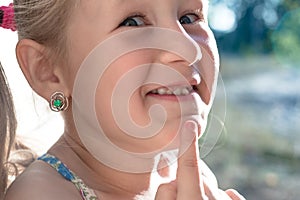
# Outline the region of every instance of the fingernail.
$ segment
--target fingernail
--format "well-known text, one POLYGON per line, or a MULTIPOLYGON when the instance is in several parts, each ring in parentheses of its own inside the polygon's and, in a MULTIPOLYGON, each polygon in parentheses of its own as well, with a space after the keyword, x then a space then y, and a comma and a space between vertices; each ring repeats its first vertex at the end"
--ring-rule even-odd
POLYGON ((177 180, 174 180, 169 183, 172 184, 170 185, 177 186, 177 180))
POLYGON ((185 128, 191 131, 196 131, 197 129, 197 124, 193 121, 186 121, 184 125, 185 128))

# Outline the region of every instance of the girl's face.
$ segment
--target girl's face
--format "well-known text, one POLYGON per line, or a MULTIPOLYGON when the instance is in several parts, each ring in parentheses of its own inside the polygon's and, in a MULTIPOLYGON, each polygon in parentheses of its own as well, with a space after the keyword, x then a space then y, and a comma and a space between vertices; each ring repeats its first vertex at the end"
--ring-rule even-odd
MULTIPOLYGON (((85 59, 98 44, 127 31, 131 31, 150 27, 163 28, 182 33, 186 39, 195 41, 201 49, 202 59, 193 66, 179 55, 161 49, 147 48, 133 51, 120 56, 110 64, 99 79, 95 95, 95 111, 99 124, 111 142, 123 149, 129 151, 142 153, 159 150, 172 142, 175 146, 178 141, 176 137, 182 120, 191 119, 197 121, 202 133, 205 128, 208 114, 213 97, 219 62, 215 40, 207 24, 207 16, 208 2, 203 0, 102 0, 82 0, 73 14, 67 34, 69 66, 66 70, 65 76, 70 90, 74 90, 74 84, 78 70, 85 59), (157 133, 141 132, 128 134, 125 129, 121 127, 114 114, 119 115, 126 123, 130 120, 131 125, 138 127, 147 127, 150 123, 157 124, 165 120, 163 127, 157 133), (156 105, 161 105, 165 112, 150 116, 149 112, 156 105), (160 83, 156 81, 157 76, 166 77, 167 83, 160 83), (118 105, 125 105, 119 108, 113 112, 112 107, 118 105), (117 90, 126 93, 114 96, 117 90), (182 76, 185 81, 175 75, 169 75, 173 73, 182 76), (165 71, 159 65, 165 66, 169 69, 165 71), (145 64, 144 68, 138 68, 145 64)), ((167 41, 157 37, 157 39, 161 45, 178 42, 177 48, 182 48, 176 38, 171 38, 167 41)), ((100 55, 100 60, 108 57, 111 52, 116 51, 116 47, 112 46, 106 50, 107 55, 100 55)), ((87 78, 93 74, 86 74, 87 78)), ((146 35, 142 40, 147 40, 146 35)), ((130 41, 128 45, 134 44, 130 41)))

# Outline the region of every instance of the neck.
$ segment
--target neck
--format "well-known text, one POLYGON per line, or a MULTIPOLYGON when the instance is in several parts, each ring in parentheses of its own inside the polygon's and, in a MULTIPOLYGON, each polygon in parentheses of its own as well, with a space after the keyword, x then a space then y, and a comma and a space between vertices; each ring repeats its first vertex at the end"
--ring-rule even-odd
MULTIPOLYGON (((167 158, 162 156, 159 157, 159 161, 156 162, 156 165, 165 164, 163 168, 157 172, 141 173, 128 173, 119 171, 111 168, 101 163, 90 154, 81 142, 78 137, 73 137, 67 132, 65 132, 58 142, 48 151, 50 153, 56 156, 60 159, 85 182, 88 186, 96 191, 99 195, 106 199, 124 199, 128 196, 128 199, 138 199, 139 196, 143 196, 143 200, 146 195, 150 199, 154 199, 151 190, 155 191, 160 184, 171 180, 169 166, 166 166, 167 158)), ((154 159, 152 163, 155 163, 154 159)))

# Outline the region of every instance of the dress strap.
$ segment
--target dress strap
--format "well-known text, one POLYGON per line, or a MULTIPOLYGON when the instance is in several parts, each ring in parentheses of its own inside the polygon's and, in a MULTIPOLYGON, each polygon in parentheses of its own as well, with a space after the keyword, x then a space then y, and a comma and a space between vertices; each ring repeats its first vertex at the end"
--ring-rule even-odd
POLYGON ((49 154, 45 154, 40 157, 37 159, 47 163, 51 166, 67 180, 72 182, 80 192, 81 196, 82 196, 83 200, 98 200, 97 196, 95 195, 94 191, 86 186, 82 179, 81 179, 73 172, 63 163, 57 158, 54 156, 49 154))

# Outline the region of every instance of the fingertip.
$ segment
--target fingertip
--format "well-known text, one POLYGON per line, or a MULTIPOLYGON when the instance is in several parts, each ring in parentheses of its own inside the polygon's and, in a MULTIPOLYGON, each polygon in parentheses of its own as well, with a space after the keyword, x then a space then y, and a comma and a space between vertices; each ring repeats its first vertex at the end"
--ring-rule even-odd
POLYGON ((191 143, 195 142, 196 138, 197 138, 198 130, 198 126, 195 121, 189 120, 185 122, 184 122, 181 135, 181 149, 185 149, 187 147, 191 145, 191 143))
POLYGON ((192 120, 189 120, 184 123, 184 128, 190 131, 197 132, 198 127, 196 122, 192 120))

